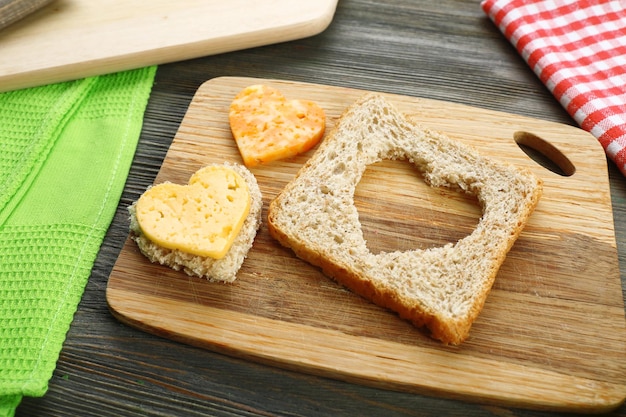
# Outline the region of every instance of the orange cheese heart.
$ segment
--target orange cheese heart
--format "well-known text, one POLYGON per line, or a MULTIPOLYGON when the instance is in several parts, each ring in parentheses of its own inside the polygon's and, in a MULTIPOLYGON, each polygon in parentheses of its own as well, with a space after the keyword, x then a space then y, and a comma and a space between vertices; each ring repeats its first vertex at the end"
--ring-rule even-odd
POLYGON ((162 183, 148 189, 138 200, 136 206, 136 217, 141 229, 148 239, 162 247, 179 250, 191 254, 219 259, 225 256, 241 229, 250 209, 250 198, 248 186, 243 178, 235 171, 225 166, 207 166, 197 171, 190 179, 188 185, 182 185, 170 183, 162 183))
POLYGON ((229 119, 231 130, 245 165, 250 167, 280 159, 288 158, 307 151, 316 145, 323 136, 325 129, 325 113, 315 102, 300 100, 287 100, 278 89, 263 85, 253 85, 242 90, 232 101, 229 112, 229 119))

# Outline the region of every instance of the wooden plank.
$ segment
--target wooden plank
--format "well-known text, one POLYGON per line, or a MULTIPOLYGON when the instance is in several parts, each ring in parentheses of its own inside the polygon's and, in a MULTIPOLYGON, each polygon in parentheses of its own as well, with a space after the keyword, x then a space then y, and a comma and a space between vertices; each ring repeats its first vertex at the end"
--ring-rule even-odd
MULTIPOLYGON (((545 192, 534 214, 501 268, 494 287, 468 341, 457 347, 442 345, 408 323, 340 287, 274 241, 262 227, 234 285, 213 284, 151 263, 142 256, 132 241, 127 241, 109 278, 106 297, 113 314, 121 321, 161 336, 230 354, 298 370, 385 388, 524 407, 568 411, 606 411, 619 405, 626 396, 626 328, 604 152, 593 136, 574 127, 450 103, 389 94, 387 98, 424 125, 479 148, 481 152, 531 169, 544 179, 545 192), (520 149, 514 139, 515 132, 528 132, 554 145, 575 166, 575 174, 563 177, 537 164, 520 149)), ((368 168, 354 196, 371 251, 438 245, 457 240, 472 230, 481 214, 473 200, 449 190, 431 189, 407 162, 387 161, 368 168)), ((209 81, 198 89, 155 181, 186 182, 193 171, 210 162, 242 162, 228 128, 227 111, 231 99, 244 86, 260 82, 276 86, 289 98, 315 99, 327 112, 329 131, 341 113, 364 91, 286 81, 225 77, 209 81)), ((263 191, 265 206, 295 174, 310 154, 252 169, 263 191)))
POLYGON ((53 0, 0 0, 0 30, 16 22, 47 4, 53 0))
POLYGON ((335 11, 337 0, 280 0, 268 2, 250 2, 246 0, 186 0, 174 2, 166 0, 152 0, 149 4, 136 0, 127 1, 113 0, 90 1, 86 0, 55 0, 49 5, 0 31, 0 92, 153 65, 166 63, 307 37, 323 31, 330 23, 335 11))

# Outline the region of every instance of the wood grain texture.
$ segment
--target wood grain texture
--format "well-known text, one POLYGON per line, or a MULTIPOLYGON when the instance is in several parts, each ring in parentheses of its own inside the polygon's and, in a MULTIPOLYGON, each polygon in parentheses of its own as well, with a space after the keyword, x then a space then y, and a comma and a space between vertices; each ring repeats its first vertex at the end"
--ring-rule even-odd
MULTIPOLYGON (((445 347, 389 312, 371 304, 340 287, 272 240, 263 227, 234 285, 212 284, 148 262, 128 240, 109 278, 106 297, 113 314, 125 323, 167 338, 232 355, 296 370, 391 389, 433 394, 474 401, 544 409, 596 412, 617 407, 626 398, 626 329, 608 183, 605 156, 594 137, 570 126, 450 103, 389 94, 394 104, 421 123, 478 148, 481 152, 533 170, 544 179, 545 192, 535 212, 502 267, 494 287, 468 341, 459 347, 445 347), (520 149, 513 138, 516 132, 530 132, 558 148, 576 168, 575 174, 566 178, 539 166, 520 149)), ((480 214, 473 201, 452 191, 435 189, 423 185, 419 175, 404 163, 396 161, 370 166, 355 195, 360 218, 377 250, 444 244, 472 231, 480 214)), ((242 162, 229 130, 227 114, 230 101, 244 86, 264 82, 279 88, 287 97, 314 100, 327 111, 329 131, 342 111, 364 92, 358 90, 281 81, 223 77, 204 83, 196 94, 170 148, 155 182, 185 183, 193 172, 208 162, 242 162)), ((265 206, 295 174, 309 154, 253 169, 264 196, 265 206)))
POLYGON ((0 0, 0 30, 16 22, 51 2, 53 0, 0 0))
MULTIPOLYGON (((94 266, 82 300, 70 328, 46 396, 23 399, 16 417, 101 416, 196 416, 405 417, 409 416, 432 417, 557 417, 565 414, 445 399, 440 396, 386 390, 279 368, 179 343, 122 324, 110 314, 105 297, 106 282, 128 235, 127 207, 154 180, 195 92, 204 81, 224 75, 276 78, 372 90, 449 101, 572 125, 573 121, 484 14, 475 0, 388 0, 340 0, 334 20, 326 31, 309 38, 159 66, 144 121, 144 126, 122 198, 94 266)), ((626 180, 611 162, 608 169, 622 285, 626 289, 626 180)), ((608 415, 626 417, 626 404, 608 415)))
POLYGON ((189 0, 173 2, 166 0, 151 0, 148 8, 143 0, 122 1, 56 0, 53 7, 7 29, 0 37, 0 48, 2 55, 0 62, 0 91, 5 91, 187 59, 311 36, 324 30, 332 19, 338 0, 250 2, 245 0, 189 0))

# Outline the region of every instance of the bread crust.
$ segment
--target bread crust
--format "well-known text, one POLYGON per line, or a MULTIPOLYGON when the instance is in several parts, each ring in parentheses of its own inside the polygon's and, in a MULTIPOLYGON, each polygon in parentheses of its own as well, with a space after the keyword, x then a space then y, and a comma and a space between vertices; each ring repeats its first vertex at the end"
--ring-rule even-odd
POLYGON ((528 170, 501 163, 482 156, 473 148, 456 142, 438 133, 425 130, 407 119, 379 94, 367 94, 344 112, 334 129, 293 179, 269 205, 267 223, 270 234, 282 245, 293 250, 298 257, 322 269, 323 273, 363 297, 398 314, 418 327, 427 327, 432 337, 448 344, 458 345, 467 339, 472 325, 482 310, 500 266, 535 208, 542 193, 542 181, 528 170), (432 186, 457 187, 466 192, 476 195, 483 208, 483 216, 472 234, 456 243, 439 248, 372 255, 365 246, 353 201, 354 189, 367 165, 383 159, 396 159, 404 157, 414 163, 432 186), (456 315, 457 306, 431 301, 427 286, 416 292, 399 290, 397 282, 405 283, 419 279, 435 284, 471 287, 459 304, 464 308, 456 315), (337 241, 348 240, 346 244, 334 242, 324 234, 333 232, 313 223, 310 218, 317 217, 319 223, 335 220, 344 209, 353 215, 342 223, 338 222, 327 228, 350 230, 337 241), (436 159, 447 152, 454 152, 454 158, 463 160, 458 166, 478 165, 486 172, 449 172, 436 159), (492 173, 510 181, 501 187, 511 187, 508 193, 494 194, 488 178, 492 173), (416 151, 401 148, 409 141, 430 142, 416 151), (329 207, 346 204, 328 214, 315 212, 310 206, 329 207), (384 150, 369 158, 361 155, 373 146, 382 146, 384 150), (517 204, 511 208, 497 199, 503 197, 516 198, 517 204), (379 125, 384 118, 398 127, 389 132, 379 125), (338 163, 346 170, 335 177, 324 174, 335 169, 338 163), (376 263, 389 264, 401 272, 390 274, 376 263), (366 134, 345 138, 365 123, 366 134), (506 210, 506 220, 499 220, 493 210, 506 210), (415 135, 382 145, 389 137, 415 135), (462 269, 471 266, 477 265, 474 277, 462 269), (355 145, 356 150, 345 158, 346 148, 355 145), (335 194, 341 194, 340 187, 353 187, 339 198, 335 194), (485 260, 474 258, 485 249, 485 260), (452 265, 459 260, 468 264, 462 267, 452 265), (444 271, 439 274, 430 274, 430 269, 444 271), (497 239, 497 244, 491 244, 487 239, 497 239), (318 168, 319 164, 335 165, 318 168), (355 139, 364 143, 354 145, 355 139), (295 200, 306 200, 302 205, 295 200), (455 183, 456 176, 463 178, 455 183), (301 221, 293 220, 299 216, 301 221))

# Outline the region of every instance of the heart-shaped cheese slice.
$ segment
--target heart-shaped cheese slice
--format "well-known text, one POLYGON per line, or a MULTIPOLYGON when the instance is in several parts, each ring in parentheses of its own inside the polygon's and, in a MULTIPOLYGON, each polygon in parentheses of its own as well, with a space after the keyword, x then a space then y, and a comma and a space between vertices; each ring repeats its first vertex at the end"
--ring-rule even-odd
POLYGON ((149 188, 139 199, 136 205, 136 217, 142 231, 151 241, 163 247, 205 257, 219 259, 225 256, 239 232, 250 210, 250 198, 248 186, 243 178, 235 171, 225 166, 206 166, 196 172, 190 179, 188 185, 164 183, 149 188))
POLYGON ((307 151, 316 145, 323 136, 325 129, 325 115, 323 109, 312 101, 298 100, 287 100, 279 90, 265 85, 252 85, 242 90, 232 101, 229 112, 229 119, 231 130, 245 165, 250 167, 280 159, 288 158, 307 151))

